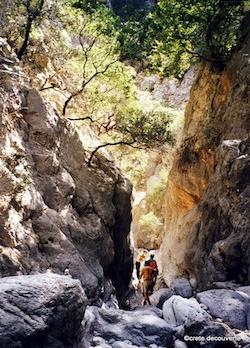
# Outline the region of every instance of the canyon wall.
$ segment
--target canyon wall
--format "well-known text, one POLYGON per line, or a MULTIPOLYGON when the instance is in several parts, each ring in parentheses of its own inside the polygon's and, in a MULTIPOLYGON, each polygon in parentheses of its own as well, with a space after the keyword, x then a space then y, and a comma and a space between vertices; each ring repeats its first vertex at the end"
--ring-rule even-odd
POLYGON ((250 70, 249 57, 250 47, 249 18, 243 25, 242 39, 240 45, 227 64, 223 71, 217 71, 209 64, 202 65, 192 89, 190 99, 186 108, 185 117, 184 133, 181 146, 177 150, 166 188, 163 214, 164 218, 163 242, 160 251, 161 265, 165 281, 169 284, 178 274, 196 278, 201 288, 209 288, 213 282, 231 280, 242 283, 250 281, 250 243, 249 228, 250 224, 249 179, 249 148, 250 102, 249 88, 250 82, 250 70))
POLYGON ((101 154, 93 161, 91 168, 86 164, 90 154, 85 150, 80 136, 67 120, 59 116, 49 103, 45 103, 37 91, 30 87, 27 79, 5 41, 0 39, 0 76, 1 80, 0 97, 0 119, 1 123, 0 138, 0 252, 0 276, 51 272, 69 274, 80 280, 88 298, 94 299, 102 295, 105 277, 111 278, 121 298, 130 281, 132 261, 128 237, 131 219, 131 209, 130 205, 131 185, 116 167, 101 154))
POLYGON ((166 112, 170 110, 173 114, 173 122, 170 127, 176 141, 174 146, 165 144, 162 148, 155 151, 149 151, 147 162, 141 181, 134 186, 133 219, 132 230, 132 237, 136 248, 159 249, 162 242, 163 218, 162 208, 164 199, 164 188, 166 184, 167 178, 172 165, 175 153, 175 149, 179 146, 182 137, 184 118, 184 109, 189 98, 190 90, 197 74, 197 67, 195 66, 188 70, 181 81, 175 78, 166 78, 162 79, 156 75, 146 76, 142 73, 138 75, 137 81, 138 93, 141 103, 144 107, 149 104, 157 106, 159 104, 164 107, 167 107, 166 112))

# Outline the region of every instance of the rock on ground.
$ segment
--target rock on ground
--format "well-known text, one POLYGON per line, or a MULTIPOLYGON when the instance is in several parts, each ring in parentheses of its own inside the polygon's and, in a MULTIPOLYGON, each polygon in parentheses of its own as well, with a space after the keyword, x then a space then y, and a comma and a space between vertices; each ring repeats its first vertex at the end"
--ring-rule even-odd
POLYGON ((220 318, 226 323, 230 326, 240 329, 249 329, 248 316, 250 309, 250 297, 246 296, 243 296, 238 292, 232 290, 222 289, 214 289, 198 293, 197 296, 198 301, 206 305, 208 309, 212 316, 216 318, 220 318))
POLYGON ((197 300, 193 298, 189 299, 182 298, 182 296, 174 295, 166 301, 163 306, 163 316, 168 325, 173 328, 183 325, 185 326, 193 322, 202 322, 210 320, 211 316, 201 307, 197 300))
POLYGON ((69 348, 76 344, 78 337, 78 333, 84 314, 87 302, 87 299, 81 286, 80 282, 69 277, 52 274, 38 274, 40 275, 21 276, 5 277, 0 280, 0 348, 69 348))
POLYGON ((153 293, 150 297, 151 304, 156 306, 161 309, 165 301, 167 301, 173 294, 174 296, 173 290, 169 288, 163 288, 158 290, 153 292, 153 293))
POLYGON ((154 345, 157 347, 168 347, 172 345, 174 331, 170 328, 162 317, 162 311, 154 307, 147 306, 131 311, 127 311, 92 307, 87 308, 86 312, 85 327, 86 334, 85 335, 86 342, 89 342, 90 346, 97 346, 97 341, 102 343, 98 343, 100 347, 104 347, 104 344, 112 348, 139 347, 150 347, 150 345, 154 345))
POLYGON ((177 278, 172 282, 170 287, 168 288, 162 288, 154 292, 150 297, 151 303, 159 308, 162 308, 165 301, 167 301, 170 297, 174 295, 178 295, 184 298, 191 298, 193 295, 193 290, 189 281, 185 278, 177 278))
POLYGON ((186 343, 178 339, 177 339, 174 344, 174 348, 187 348, 187 347, 186 343))
POLYGON ((175 295, 178 295, 184 298, 189 298, 193 296, 193 291, 189 281, 185 278, 177 278, 172 282, 170 287, 175 295))
POLYGON ((185 328, 185 334, 184 338, 186 337, 186 342, 189 348, 195 348, 202 347, 205 348, 235 348, 240 346, 237 343, 233 338, 236 336, 232 330, 226 325, 222 323, 218 323, 210 321, 206 322, 197 322, 189 323, 185 328), (204 340, 200 342, 194 340, 192 341, 186 336, 190 337, 199 337, 204 340), (211 339, 212 336, 214 340, 211 339))

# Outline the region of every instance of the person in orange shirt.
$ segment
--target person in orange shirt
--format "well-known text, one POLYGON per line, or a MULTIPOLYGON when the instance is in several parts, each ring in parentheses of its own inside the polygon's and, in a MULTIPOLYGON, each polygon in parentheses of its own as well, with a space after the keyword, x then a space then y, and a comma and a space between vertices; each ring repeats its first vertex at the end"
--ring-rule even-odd
POLYGON ((154 270, 150 267, 149 262, 150 261, 146 261, 142 270, 141 269, 140 278, 140 286, 144 299, 143 304, 146 305, 147 303, 150 304, 149 293, 149 291, 152 286, 154 270))

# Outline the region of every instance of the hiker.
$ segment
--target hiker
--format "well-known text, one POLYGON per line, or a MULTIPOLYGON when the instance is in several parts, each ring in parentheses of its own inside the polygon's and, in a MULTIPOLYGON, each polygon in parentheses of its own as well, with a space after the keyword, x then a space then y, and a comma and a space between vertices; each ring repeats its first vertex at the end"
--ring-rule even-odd
POLYGON ((138 280, 140 277, 140 268, 141 262, 143 262, 145 260, 147 252, 148 251, 144 250, 137 256, 135 267, 136 265, 136 273, 138 280))
POLYGON ((150 295, 151 294, 153 293, 153 289, 155 285, 158 274, 159 273, 158 270, 157 262, 154 259, 154 255, 152 254, 151 253, 150 258, 148 261, 149 265, 153 270, 153 277, 151 286, 149 290, 150 295))
POLYGON ((152 285, 153 279, 153 275, 154 271, 153 268, 150 267, 149 262, 150 261, 145 261, 144 267, 142 269, 140 275, 140 287, 144 298, 143 305, 150 304, 151 304, 149 298, 149 290, 152 285))

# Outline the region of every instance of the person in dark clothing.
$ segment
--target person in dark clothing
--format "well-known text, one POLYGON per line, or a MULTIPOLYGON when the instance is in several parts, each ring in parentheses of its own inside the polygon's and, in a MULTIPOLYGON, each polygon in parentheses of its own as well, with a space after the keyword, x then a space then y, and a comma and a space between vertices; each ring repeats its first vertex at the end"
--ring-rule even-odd
POLYGON ((149 266, 153 269, 153 277, 151 285, 149 289, 149 294, 152 294, 153 293, 153 289, 155 285, 157 277, 159 272, 158 271, 158 267, 157 263, 154 259, 154 255, 152 254, 151 253, 150 258, 148 261, 149 266))

